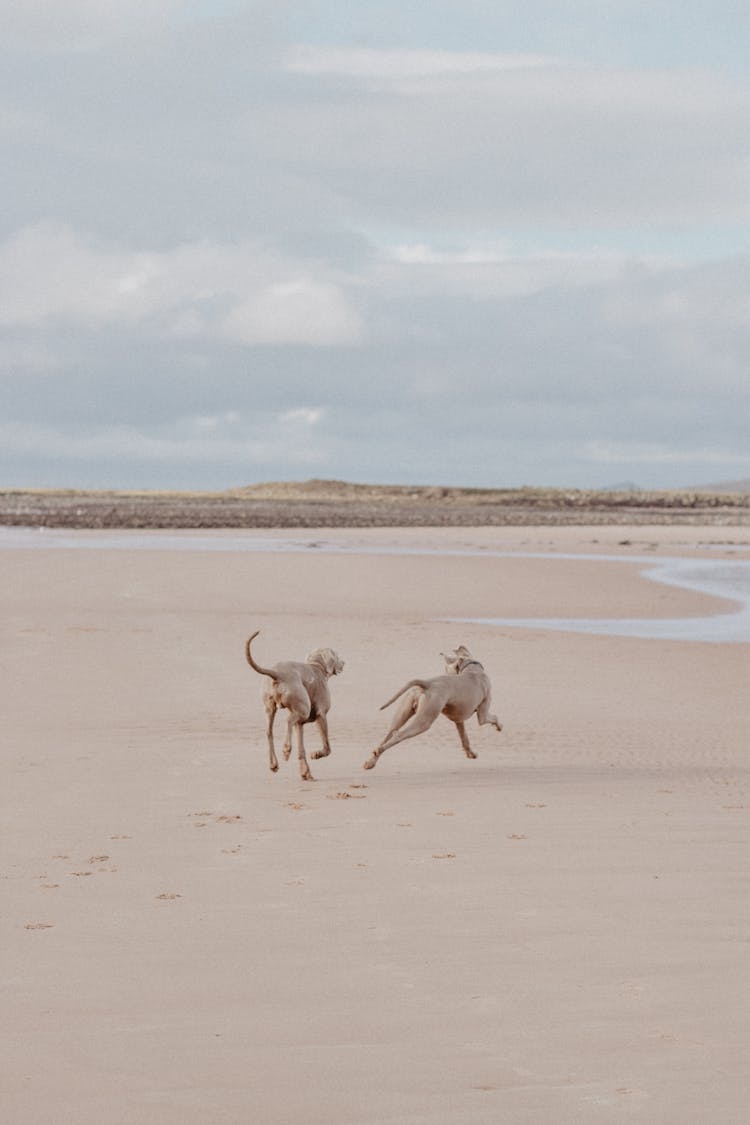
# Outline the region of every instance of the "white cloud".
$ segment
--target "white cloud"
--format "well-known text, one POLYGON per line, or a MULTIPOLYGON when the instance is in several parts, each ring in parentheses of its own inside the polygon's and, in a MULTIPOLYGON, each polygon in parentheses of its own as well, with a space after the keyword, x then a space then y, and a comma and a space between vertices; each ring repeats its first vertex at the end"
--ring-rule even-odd
MULTIPOLYGON (((371 283, 393 294, 459 294, 498 299, 541 292, 552 287, 566 288, 592 286, 616 281, 635 267, 633 254, 601 248, 583 249, 573 252, 538 249, 516 250, 507 242, 488 241, 484 243, 476 242, 446 250, 426 243, 397 244, 384 248, 371 274, 371 283)), ((636 262, 645 276, 652 276, 674 267, 672 258, 643 255, 636 262)))
POLYGON ((281 422, 293 425, 291 426, 300 425, 305 428, 310 428, 316 426, 324 417, 325 411, 320 408, 301 407, 289 410, 281 414, 281 422))
POLYGON ((296 168, 312 185, 326 185, 342 199, 350 215, 405 225, 506 227, 521 223, 599 227, 615 224, 715 221, 717 215, 738 221, 750 219, 750 160, 745 136, 750 135, 750 91, 746 85, 706 72, 595 66, 540 57, 515 59, 501 54, 308 47, 295 49, 286 66, 308 79, 307 98, 262 107, 259 114, 245 116, 240 127, 278 163, 296 168))
POLYGON ((218 415, 201 415, 195 416, 192 420, 192 424, 198 432, 207 432, 211 433, 216 432, 227 426, 234 426, 242 421, 241 416, 238 411, 226 411, 218 415))
MULTIPOLYGON (((170 255, 125 250, 77 233, 68 226, 51 223, 40 223, 21 229, 0 246, 0 323, 10 326, 42 324, 46 322, 72 322, 92 326, 118 323, 134 323, 156 312, 166 304, 179 298, 180 280, 170 277, 170 255)), ((171 261, 179 262, 179 250, 171 261)))
POLYGON ((508 261, 510 256, 506 246, 497 247, 493 244, 485 246, 470 246, 456 250, 441 250, 424 243, 400 244, 386 248, 384 256, 404 265, 480 265, 495 264, 508 261))
MULTIPOLYGON (((588 5, 580 27, 571 28, 546 0, 508 16, 485 2, 386 17, 377 4, 315 25, 315 38, 351 34, 356 46, 303 42, 322 10, 252 0, 137 3, 133 0, 0 0, 4 56, 10 76, 0 113, 4 176, 0 244, 0 406, 2 463, 59 465, 124 474, 138 464, 156 484, 172 465, 214 466, 213 480, 286 474, 289 457, 308 457, 341 475, 440 478, 447 468, 491 484, 507 479, 593 481, 619 457, 629 457, 631 480, 701 480, 694 456, 740 458, 745 447, 750 316, 746 226, 750 213, 750 86, 740 75, 670 69, 646 28, 618 50, 574 52, 594 23, 612 45, 611 19, 625 19, 628 5, 588 5), (448 8, 461 34, 440 34, 448 8), (441 50, 439 44, 473 43, 476 50, 441 50)), ((676 29, 701 61, 702 45, 671 3, 648 26, 676 29)))
POLYGON ((311 75, 333 75, 401 84, 404 79, 416 79, 440 76, 485 74, 511 70, 524 70, 553 64, 555 60, 543 55, 418 49, 374 49, 359 47, 300 44, 289 48, 284 61, 287 71, 311 75))
POLYGON ((302 276, 268 286, 236 305, 222 322, 222 333, 226 339, 242 344, 286 344, 337 345, 358 343, 363 335, 359 317, 353 309, 339 286, 302 276))
POLYGON ((159 323, 161 330, 179 335, 229 340, 242 344, 301 344, 333 346, 358 342, 364 333, 360 317, 347 295, 343 279, 332 279, 330 269, 309 262, 304 265, 253 244, 221 245, 203 241, 160 252, 132 252, 84 238, 66 226, 41 224, 21 230, 0 247, 0 324, 17 327, 67 322, 90 327, 159 323))

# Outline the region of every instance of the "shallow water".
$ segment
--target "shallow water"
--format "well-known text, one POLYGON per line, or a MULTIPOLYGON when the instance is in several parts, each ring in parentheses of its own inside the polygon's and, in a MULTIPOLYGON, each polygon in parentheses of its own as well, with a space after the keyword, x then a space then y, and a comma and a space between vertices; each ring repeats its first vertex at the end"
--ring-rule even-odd
MULTIPOLYGON (((705 560, 665 558, 656 563, 652 560, 639 572, 647 579, 726 599, 731 603, 726 611, 708 616, 666 619, 652 618, 597 619, 577 618, 479 618, 463 619, 474 623, 638 638, 717 643, 750 643, 750 562, 742 560, 705 560)), ((612 556, 555 556, 544 557, 573 557, 613 561, 612 556)), ((647 562, 640 558, 629 558, 630 562, 647 562)))
POLYGON ((13 548, 238 552, 303 552, 411 555, 439 554, 465 556, 578 560, 640 564, 642 576, 650 580, 707 594, 727 600, 727 611, 708 616, 669 619, 649 618, 464 618, 451 620, 503 626, 655 639, 720 643, 750 643, 750 560, 732 560, 668 558, 561 553, 494 551, 490 549, 453 549, 348 545, 305 536, 267 536, 216 533, 126 532, 75 532, 54 529, 0 528, 0 550, 13 548))

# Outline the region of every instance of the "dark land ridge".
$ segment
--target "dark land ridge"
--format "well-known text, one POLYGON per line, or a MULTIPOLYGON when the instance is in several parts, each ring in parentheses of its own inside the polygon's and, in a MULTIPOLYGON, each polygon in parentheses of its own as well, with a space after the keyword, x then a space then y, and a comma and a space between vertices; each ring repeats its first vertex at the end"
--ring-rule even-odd
POLYGON ((80 529, 206 529, 273 528, 588 525, 620 524, 750 526, 750 493, 743 491, 678 490, 660 491, 630 490, 574 490, 547 488, 500 489, 356 484, 337 481, 311 480, 303 482, 263 483, 220 492, 16 489, 0 490, 0 525, 80 529))

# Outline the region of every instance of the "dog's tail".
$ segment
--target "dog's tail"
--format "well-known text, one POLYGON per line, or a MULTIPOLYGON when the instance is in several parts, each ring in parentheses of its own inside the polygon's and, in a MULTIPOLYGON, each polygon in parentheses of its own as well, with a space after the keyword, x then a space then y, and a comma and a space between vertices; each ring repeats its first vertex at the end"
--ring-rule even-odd
POLYGON ((427 687, 427 683, 425 680, 417 679, 413 679, 406 684, 393 696, 385 703, 381 705, 380 710, 386 709, 409 689, 413 687, 418 687, 423 690, 427 687))
POLYGON ((246 643, 246 657, 248 662, 253 669, 260 674, 275 679, 277 675, 272 671, 264 668, 258 665, 253 659, 251 651, 251 643, 259 634, 261 630, 258 630, 250 636, 246 643))

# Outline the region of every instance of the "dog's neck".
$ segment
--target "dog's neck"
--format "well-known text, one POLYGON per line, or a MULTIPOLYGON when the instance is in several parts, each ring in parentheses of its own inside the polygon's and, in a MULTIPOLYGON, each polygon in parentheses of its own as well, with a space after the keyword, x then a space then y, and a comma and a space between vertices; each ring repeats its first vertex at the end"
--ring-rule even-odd
POLYGON ((323 661, 318 657, 314 657, 312 658, 308 658, 307 663, 320 669, 327 678, 328 675, 328 671, 323 661))
POLYGON ((481 668, 483 667, 480 662, 472 658, 462 659, 459 666, 458 671, 458 675, 471 665, 475 665, 481 668))

